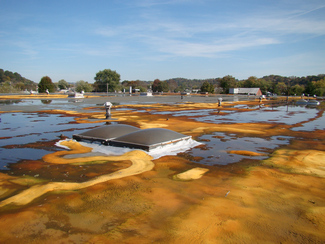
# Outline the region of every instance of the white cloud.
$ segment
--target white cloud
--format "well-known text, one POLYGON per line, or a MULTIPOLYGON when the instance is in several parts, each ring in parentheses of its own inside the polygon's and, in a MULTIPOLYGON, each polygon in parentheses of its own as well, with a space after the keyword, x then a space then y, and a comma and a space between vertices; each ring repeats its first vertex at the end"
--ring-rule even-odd
MULTIPOLYGON (((243 15, 234 16, 233 18, 221 21, 219 16, 213 16, 206 15, 204 18, 186 21, 175 16, 146 12, 140 16, 135 22, 121 25, 108 25, 103 27, 95 28, 95 33, 105 38, 119 40, 121 46, 125 44, 125 48, 131 49, 144 48, 144 56, 147 51, 162 52, 158 55, 169 54, 167 55, 186 57, 214 57, 219 53, 255 47, 277 44, 287 42, 294 42, 292 35, 325 35, 325 18, 317 19, 307 17, 314 11, 324 8, 324 5, 301 10, 297 8, 290 11, 281 10, 275 13, 271 11, 259 12, 249 16, 243 15)), ((145 1, 137 2, 145 6, 149 6, 158 4, 168 4, 168 2, 150 1, 145 1)))
POLYGON ((100 27, 95 29, 94 32, 94 33, 99 35, 101 36, 110 37, 114 36, 118 34, 118 31, 116 30, 117 29, 109 26, 105 26, 107 27, 100 27))
MULTIPOLYGON (((164 5, 173 5, 187 3, 192 2, 196 2, 192 0, 137 0, 139 1, 135 1, 135 5, 142 7, 146 7, 147 8, 155 6, 164 5)), ((204 0, 200 0, 202 1, 204 0)))
POLYGON ((245 48, 260 46, 265 45, 277 44, 279 42, 275 39, 269 38, 253 38, 249 39, 245 38, 237 39, 230 38, 219 41, 215 43, 214 42, 198 43, 187 41, 172 40, 157 38, 151 39, 151 45, 155 46, 159 50, 164 53, 168 53, 175 56, 190 57, 218 57, 220 53, 238 50, 245 48))
POLYGON ((325 35, 325 20, 313 20, 305 18, 297 18, 299 19, 292 18, 270 17, 257 18, 255 17, 244 20, 243 19, 241 24, 236 27, 239 28, 244 29, 247 31, 254 32, 258 32, 265 33, 271 35, 279 35, 284 36, 282 35, 297 34, 304 34, 309 35, 307 34, 325 35))
POLYGON ((24 55, 28 57, 28 58, 33 60, 38 58, 39 51, 32 45, 27 42, 21 41, 15 41, 11 43, 14 46, 18 47, 17 52, 19 52, 24 55))

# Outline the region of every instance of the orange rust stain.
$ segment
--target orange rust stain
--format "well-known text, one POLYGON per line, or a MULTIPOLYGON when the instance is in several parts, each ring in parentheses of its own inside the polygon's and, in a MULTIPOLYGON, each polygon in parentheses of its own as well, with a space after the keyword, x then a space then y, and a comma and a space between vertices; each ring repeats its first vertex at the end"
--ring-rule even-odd
MULTIPOLYGON (((181 182, 172 180, 173 176, 200 165, 177 156, 168 156, 154 160, 155 166, 153 170, 145 172, 140 175, 114 180, 62 195, 48 197, 15 212, 1 212, 0 228, 7 230, 0 236, 0 240, 13 243, 19 238, 31 242, 53 242, 138 243, 154 242, 161 243, 294 243, 325 243, 325 207, 324 147, 324 131, 308 132, 291 131, 292 126, 269 124, 247 123, 233 124, 213 124, 197 122, 185 117, 170 117, 166 121, 166 116, 128 111, 118 113, 117 121, 145 127, 159 125, 186 134, 196 136, 217 131, 236 134, 258 136, 289 135, 307 139, 295 140, 287 148, 275 151, 270 159, 262 161, 256 166, 239 164, 223 166, 206 166, 209 170, 203 177, 195 181, 181 182)), ((81 153, 90 149, 80 147, 76 144, 71 152, 67 151, 61 154, 50 154, 53 159, 60 161, 62 155, 69 153, 81 153)), ((187 104, 179 106, 169 106, 168 109, 178 109, 182 106, 193 109, 195 105, 187 104)), ((2 182, 7 183, 12 177, 4 177, 2 182)), ((258 100, 244 104, 257 105, 258 100)), ((227 107, 224 102, 221 109, 236 109, 227 107)), ((81 122, 90 123, 85 119, 79 118, 81 122)), ((153 105, 163 110, 163 105, 153 105)), ((202 103, 197 109, 206 107, 202 103)))
POLYGON ((70 147, 71 151, 60 151, 45 155, 42 159, 47 162, 53 163, 56 164, 64 164, 80 162, 80 158, 70 159, 66 159, 61 156, 67 155, 87 153, 92 151, 92 148, 83 146, 79 143, 71 140, 72 141, 64 141, 60 143, 63 145, 69 145, 69 149, 70 147))
POLYGON ((250 156, 263 156, 266 154, 262 153, 255 152, 244 150, 231 150, 227 151, 228 153, 241 155, 250 156))

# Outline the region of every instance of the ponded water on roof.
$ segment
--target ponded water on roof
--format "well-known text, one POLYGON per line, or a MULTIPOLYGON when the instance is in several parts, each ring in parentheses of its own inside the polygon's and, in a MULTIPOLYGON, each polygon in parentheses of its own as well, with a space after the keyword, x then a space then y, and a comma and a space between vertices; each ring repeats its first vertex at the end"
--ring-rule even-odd
POLYGON ((73 138, 77 140, 83 140, 99 141, 106 142, 114 138, 118 137, 140 130, 139 128, 133 126, 121 124, 116 124, 112 125, 108 125, 97 128, 78 134, 73 135, 73 138))
POLYGON ((109 141, 110 146, 118 146, 136 148, 143 149, 148 151, 159 146, 163 145, 177 142, 181 140, 186 140, 191 138, 191 136, 184 135, 180 133, 171 130, 159 128, 153 128, 149 129, 139 130, 116 138, 109 141))

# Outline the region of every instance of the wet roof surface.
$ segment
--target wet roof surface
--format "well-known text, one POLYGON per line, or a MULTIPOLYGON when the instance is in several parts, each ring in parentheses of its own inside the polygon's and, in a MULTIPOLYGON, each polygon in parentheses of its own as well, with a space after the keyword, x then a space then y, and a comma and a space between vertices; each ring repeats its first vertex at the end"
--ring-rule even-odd
MULTIPOLYGON (((21 160, 35 160, 40 159, 45 155, 54 150, 62 150, 51 147, 42 146, 42 143, 58 139, 59 134, 63 134, 70 139, 73 134, 81 134, 96 127, 104 126, 102 121, 89 124, 86 123, 76 124, 73 117, 67 117, 60 114, 51 114, 35 112, 11 112, 9 113, 0 113, 0 169, 5 169, 6 166, 17 162, 21 160), (30 144, 36 143, 37 147, 31 146, 30 144)), ((189 116, 190 119, 210 123, 266 123, 296 125, 289 130, 294 131, 308 131, 312 132, 325 129, 325 117, 322 113, 322 106, 312 107, 289 105, 281 105, 277 106, 266 107, 253 111, 248 110, 244 112, 223 110, 223 114, 216 113, 217 109, 205 109, 197 112, 193 110, 169 111, 163 112, 169 116, 189 116)), ((285 142, 289 143, 290 138, 282 137, 269 137, 262 139, 254 136, 245 138, 245 140, 239 139, 236 135, 230 136, 226 133, 221 132, 215 135, 223 139, 214 138, 207 135, 199 137, 198 140, 203 142, 208 145, 204 150, 197 148, 191 150, 190 154, 196 157, 204 157, 199 163, 211 165, 214 164, 220 165, 238 162, 243 158, 251 158, 248 156, 244 156, 226 153, 229 149, 263 152, 265 148, 273 149, 285 142)), ((1 111, 12 110, 22 109, 14 105, 1 105, 1 111)), ((74 111, 79 109, 80 103, 70 103, 74 111)), ((233 107, 246 109, 248 105, 238 104, 233 107)), ((51 109, 54 101, 49 105, 41 105, 46 109, 51 109)), ((39 106, 31 106, 32 109, 38 111, 39 106)), ((151 114, 158 114, 159 111, 152 110, 151 114)), ((89 105, 91 101, 86 102, 89 105)))

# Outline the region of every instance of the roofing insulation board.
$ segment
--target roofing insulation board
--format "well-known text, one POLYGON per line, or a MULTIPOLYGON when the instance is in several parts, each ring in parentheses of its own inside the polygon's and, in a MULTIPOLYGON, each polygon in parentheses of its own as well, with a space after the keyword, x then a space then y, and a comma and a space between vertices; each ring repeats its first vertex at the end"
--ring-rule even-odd
POLYGON ((80 134, 75 134, 73 135, 73 139, 78 140, 82 140, 99 141, 103 143, 107 143, 110 140, 114 138, 118 137, 140 130, 139 128, 133 126, 121 124, 116 124, 112 125, 107 125, 103 126, 84 132, 80 134))
POLYGON ((108 144, 112 146, 123 147, 142 149, 148 151, 157 147, 172 143, 175 143, 182 140, 187 140, 191 138, 191 136, 187 136, 180 133, 175 132, 171 130, 159 128, 152 128, 150 129, 139 130, 113 139, 108 141, 108 144))

